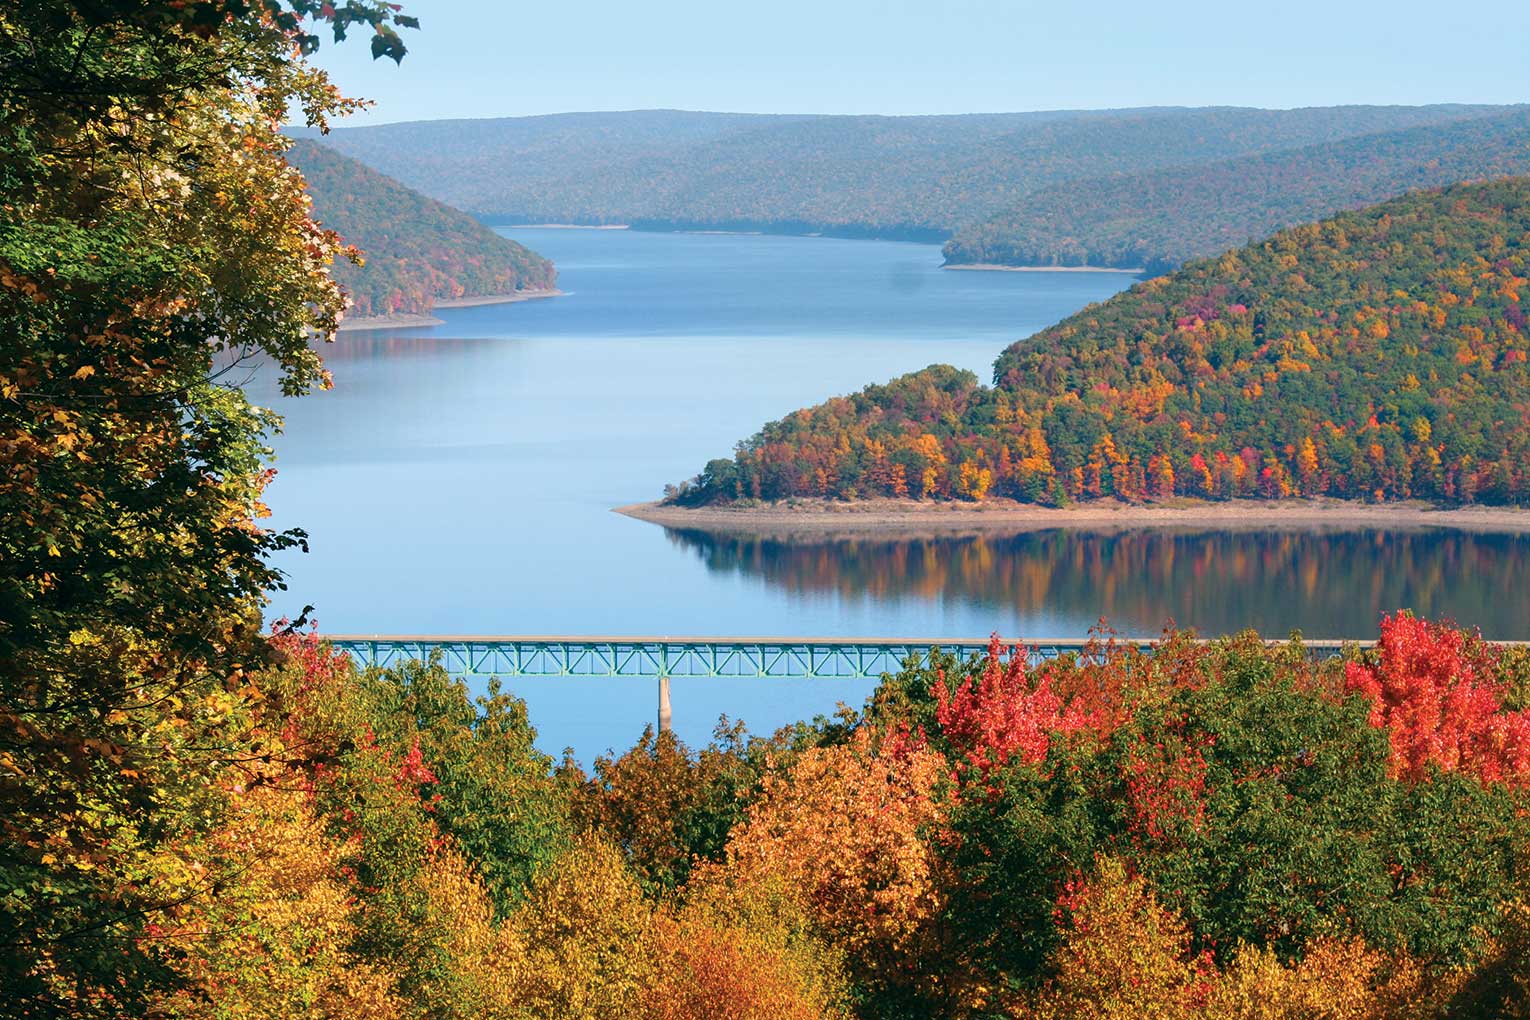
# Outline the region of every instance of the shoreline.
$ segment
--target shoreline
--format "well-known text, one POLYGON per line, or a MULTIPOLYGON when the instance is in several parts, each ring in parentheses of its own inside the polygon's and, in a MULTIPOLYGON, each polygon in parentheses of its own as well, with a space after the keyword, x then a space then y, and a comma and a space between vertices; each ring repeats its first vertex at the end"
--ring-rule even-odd
MULTIPOLYGON (((342 319, 337 331, 343 333, 400 328, 418 328, 445 325, 445 320, 428 313, 401 313, 381 316, 366 316, 342 319)), ((489 295, 435 300, 432 310, 462 308, 498 304, 508 304, 564 296, 565 292, 555 288, 545 288, 498 295, 489 295)))
POLYGON ((967 264, 944 264, 940 267, 944 270, 963 271, 1031 272, 1115 273, 1140 275, 1147 271, 1145 267, 1129 268, 1091 266, 1016 266, 1003 264, 981 263, 969 263, 967 264))
POLYGON ((509 304, 565 296, 565 292, 555 287, 523 290, 501 295, 485 295, 436 300, 433 305, 433 309, 453 309, 498 304, 509 304))
POLYGON ((677 507, 651 502, 614 507, 613 512, 668 528, 764 536, 916 537, 1029 532, 1054 529, 1113 530, 1168 528, 1203 530, 1336 529, 1382 528, 1397 529, 1443 528, 1480 532, 1530 533, 1530 509, 1471 507, 1440 509, 1424 504, 1366 504, 1335 500, 1192 502, 1134 505, 1106 501, 1057 509, 999 499, 979 504, 929 503, 881 499, 847 503, 805 500, 749 506, 677 507))
POLYGON ((506 229, 548 229, 571 230, 630 230, 630 224, 581 224, 559 223, 512 223, 510 224, 495 224, 506 229))
POLYGON ((398 328, 415 328, 444 325, 445 321, 432 315, 420 313, 403 313, 378 316, 348 317, 342 320, 337 329, 337 333, 346 333, 398 328))

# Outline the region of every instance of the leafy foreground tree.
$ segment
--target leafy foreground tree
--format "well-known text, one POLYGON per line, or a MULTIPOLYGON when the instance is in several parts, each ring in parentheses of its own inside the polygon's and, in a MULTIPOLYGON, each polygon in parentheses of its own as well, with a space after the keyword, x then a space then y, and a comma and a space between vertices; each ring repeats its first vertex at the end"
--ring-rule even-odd
MULTIPOLYGON (((354 0, 338 7, 312 0, 27 0, 0 4, 0 538, 0 979, 6 1011, 31 1016, 140 1015, 150 998, 184 980, 145 942, 146 932, 223 888, 229 876, 195 851, 230 810, 220 786, 258 770, 275 753, 264 723, 264 694, 251 672, 265 660, 258 613, 264 591, 280 582, 265 556, 303 538, 260 528, 265 432, 278 423, 220 381, 257 358, 270 365, 293 395, 327 382, 310 340, 332 336, 344 299, 327 272, 342 246, 311 220, 301 179, 286 163, 280 126, 294 107, 313 125, 351 107, 305 59, 325 27, 338 39, 355 27, 371 33, 374 55, 403 56, 395 26, 413 23, 378 0, 354 0)), ((260 804, 278 825, 287 807, 260 804)))
POLYGON ((354 1016, 592 1019, 597 1017, 1126 1018, 1155 1014, 1188 1020, 1522 1017, 1530 988, 1530 735, 1522 659, 1460 630, 1401 615, 1385 620, 1377 649, 1320 665, 1296 643, 1271 647, 1248 635, 1203 645, 1175 633, 1147 652, 1102 641, 1085 656, 1036 664, 995 642, 989 654, 963 663, 947 655, 883 680, 863 712, 753 740, 732 726, 700 752, 649 733, 628 753, 600 760, 592 778, 538 753, 522 704, 495 691, 475 701, 434 664, 359 673, 312 636, 276 638, 287 664, 261 673, 262 688, 285 721, 263 781, 219 790, 229 807, 200 852, 231 876, 221 896, 184 913, 153 949, 194 987, 155 1004, 175 1016, 323 1016, 343 999, 354 1016))

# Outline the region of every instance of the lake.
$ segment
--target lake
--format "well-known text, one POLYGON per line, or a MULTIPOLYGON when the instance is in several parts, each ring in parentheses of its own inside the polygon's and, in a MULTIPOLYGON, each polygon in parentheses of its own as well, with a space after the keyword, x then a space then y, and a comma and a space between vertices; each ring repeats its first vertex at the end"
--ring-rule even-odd
MULTIPOLYGON (((1065 636, 1081 634, 1104 615, 1123 633, 1156 633, 1169 618, 1214 634, 1253 625, 1268 635, 1371 636, 1379 613, 1405 605, 1481 625, 1489 637, 1530 637, 1525 600, 1504 597, 1530 569, 1530 538, 1426 532, 1119 534, 1054 532, 1010 538, 784 543, 674 532, 611 513, 610 507, 653 498, 772 419, 808 404, 938 362, 988 375, 1002 347, 1131 284, 1131 276, 1107 273, 943 272, 936 246, 838 239, 511 228, 503 231, 557 262, 564 298, 441 311, 445 326, 345 334, 326 354, 335 390, 288 401, 257 379, 251 394, 286 415, 270 497, 277 525, 307 528, 313 551, 282 558, 291 589, 273 602, 273 617, 314 605, 322 630, 335 633, 963 636, 1065 636)), ((528 701, 545 750, 572 746, 581 758, 630 745, 653 712, 653 689, 635 681, 536 680, 509 685, 528 701)), ((867 684, 676 681, 675 727, 684 739, 703 742, 721 711, 763 730, 865 697, 867 684)))

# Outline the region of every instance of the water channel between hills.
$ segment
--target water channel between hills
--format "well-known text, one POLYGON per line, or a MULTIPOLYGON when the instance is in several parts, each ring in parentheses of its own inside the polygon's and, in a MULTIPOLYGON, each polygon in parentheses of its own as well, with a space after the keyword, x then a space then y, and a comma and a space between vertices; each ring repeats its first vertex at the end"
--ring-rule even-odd
MULTIPOLYGON (((509 228, 505 232, 556 261, 565 298, 441 311, 445 326, 345 334, 326 354, 336 389, 297 401, 278 399, 267 380, 256 379, 251 394, 286 415, 270 497, 278 525, 307 528, 313 552, 283 558, 291 588, 274 602, 273 616, 313 604, 324 632, 443 634, 604 634, 870 636, 1078 636, 1104 616, 1122 633, 1154 634, 1170 619, 1212 635, 1251 626, 1272 637, 1298 629, 1311 637, 1372 636, 1379 613, 1403 606, 1480 625, 1488 637, 1530 639, 1530 606, 1518 590, 1530 570, 1530 536, 1416 530, 1043 532, 1009 537, 779 541, 672 531, 611 513, 610 507, 655 497, 664 483, 686 477, 767 421, 824 398, 943 361, 987 376, 1002 347, 1132 283, 1125 274, 943 272, 936 246, 808 238, 509 228)), ((520 680, 507 685, 528 701, 545 750, 571 745, 582 759, 629 744, 653 714, 653 688, 638 681, 520 680)), ((684 739, 703 742, 721 711, 761 731, 865 697, 868 683, 676 681, 675 726, 684 739)))

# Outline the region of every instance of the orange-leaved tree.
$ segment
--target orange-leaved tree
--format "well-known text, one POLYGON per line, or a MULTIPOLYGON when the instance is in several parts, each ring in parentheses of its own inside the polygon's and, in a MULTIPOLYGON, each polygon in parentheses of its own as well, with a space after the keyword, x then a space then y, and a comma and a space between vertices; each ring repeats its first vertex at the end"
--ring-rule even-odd
POLYGON ((942 823, 949 766, 943 756, 912 742, 878 751, 870 729, 861 728, 845 744, 806 750, 785 775, 767 775, 762 792, 728 845, 724 870, 739 884, 776 879, 800 890, 818 931, 845 951, 858 988, 872 1003, 927 1003, 955 994, 957 982, 936 956, 944 898, 935 845, 942 823))
POLYGON ((746 883, 731 881, 716 868, 706 870, 686 889, 684 905, 656 912, 654 926, 655 975, 641 997, 643 1016, 658 1020, 705 1020, 718 1016, 751 1020, 830 1020, 847 1017, 849 995, 842 952, 817 935, 801 892, 775 877, 757 878, 746 883))

